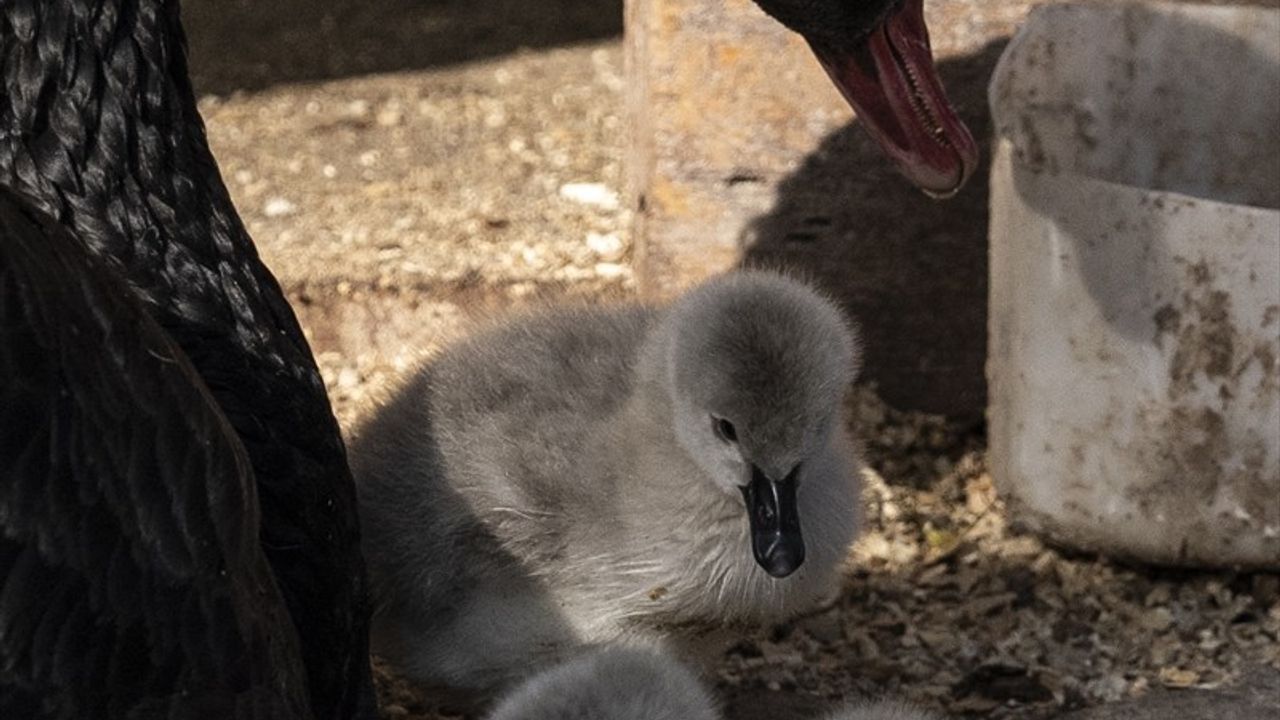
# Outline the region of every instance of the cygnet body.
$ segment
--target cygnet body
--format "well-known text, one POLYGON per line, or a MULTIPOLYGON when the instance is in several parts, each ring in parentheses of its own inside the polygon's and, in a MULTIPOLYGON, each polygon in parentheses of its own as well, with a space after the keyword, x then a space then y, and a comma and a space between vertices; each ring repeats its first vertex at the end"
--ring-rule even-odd
POLYGON ((715 702, 690 670, 668 654, 652 648, 613 646, 591 651, 532 677, 503 698, 486 720, 720 720, 715 702))
POLYGON ((938 716, 912 706, 893 701, 882 700, 851 704, 826 716, 824 720, 941 720, 938 716))
MULTIPOLYGON (((711 695, 694 673, 671 654, 658 647, 607 646, 593 649, 531 677, 506 694, 485 720, 720 720, 721 716, 711 695)), ((853 703, 821 716, 822 720, 939 720, 938 716, 896 701, 880 700, 853 703)))
POLYGON ((510 321, 453 346, 416 371, 356 433, 351 452, 361 506, 362 529, 374 596, 373 648, 420 682, 464 690, 492 690, 589 644, 655 635, 691 639, 713 627, 784 619, 830 596, 857 524, 858 478, 843 424, 842 397, 857 368, 853 334, 834 304, 799 282, 770 273, 740 272, 711 280, 666 307, 559 308, 510 321))

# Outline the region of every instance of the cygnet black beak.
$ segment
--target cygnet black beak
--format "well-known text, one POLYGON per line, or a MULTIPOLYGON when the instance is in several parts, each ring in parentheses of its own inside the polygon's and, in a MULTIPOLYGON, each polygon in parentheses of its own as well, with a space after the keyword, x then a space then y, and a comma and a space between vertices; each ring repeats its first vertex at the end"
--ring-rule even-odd
POLYGON ((805 558, 805 549, 799 520, 797 500, 797 482, 798 466, 781 481, 771 480, 753 463, 751 482, 741 488, 748 512, 753 553, 756 562, 773 578, 785 578, 801 566, 805 558))

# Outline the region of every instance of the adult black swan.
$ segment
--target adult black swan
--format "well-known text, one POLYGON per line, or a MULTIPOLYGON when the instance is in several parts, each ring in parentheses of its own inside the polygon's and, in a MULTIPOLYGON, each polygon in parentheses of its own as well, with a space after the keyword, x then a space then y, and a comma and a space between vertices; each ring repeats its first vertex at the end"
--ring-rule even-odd
POLYGON ((261 548, 254 474, 242 444, 189 361, 111 269, 68 232, 6 190, 0 189, 0 450, 0 524, 0 716, 7 718, 311 718, 299 639, 261 548))
MULTIPOLYGON (((188 76, 178 3, 161 0, 3 0, 0 11, 0 185, 65 227, 94 259, 39 276, 40 280, 99 284, 127 290, 128 300, 146 312, 184 355, 237 436, 251 465, 261 516, 261 546, 296 628, 312 710, 317 718, 348 718, 373 705, 367 650, 367 615, 353 488, 339 431, 309 348, 277 282, 261 262, 234 209, 210 153, 188 76)), ((10 434, 27 421, 8 405, 3 409, 0 471, 7 486, 44 481, 15 470, 10 434)), ((65 696, 75 718, 106 707, 114 698, 75 694, 78 686, 54 683, 41 691, 65 696)), ((212 623, 231 618, 187 615, 189 640, 215 647, 233 633, 212 623)), ((137 401, 91 383, 60 387, 87 405, 137 401)), ((3 567, 5 597, 50 591, 3 567)), ((1 616, 0 649, 15 652, 16 628, 34 621, 27 615, 1 616)), ((0 511, 3 534, 18 542, 37 543, 19 531, 23 520, 8 507, 0 511)), ((117 305, 82 308, 105 316, 104 328, 132 328, 117 305)), ((85 528, 74 540, 86 546, 117 542, 108 528, 85 528)), ((71 684, 59 667, 68 657, 43 645, 47 656, 32 661, 71 684)), ((146 466, 133 481, 159 487, 177 477, 146 466)), ((187 691, 177 678, 160 675, 146 693, 187 691)), ((95 483, 85 464, 72 462, 74 482, 95 483)), ((126 406, 115 409, 120 424, 133 423, 139 409, 126 406)), ((19 682, 9 664, 0 664, 0 684, 19 682)), ((122 587, 145 608, 146 586, 122 587)), ((125 498, 103 494, 91 501, 109 505, 125 498)), ((191 542, 213 542, 194 526, 191 542)), ((74 448, 55 444, 49 452, 70 453, 74 448)), ((31 552, 52 551, 40 541, 31 552)), ((131 645, 133 653, 153 646, 131 645)))
MULTIPOLYGON (((188 77, 177 0, 0 0, 0 416, 0 717, 354 718, 373 711, 367 651, 367 612, 352 485, 342 442, 307 343, 275 279, 263 265, 233 208, 209 150, 188 77)), ((972 140, 951 113, 932 70, 918 0, 759 0, 762 8, 807 37, 827 69, 906 173, 931 193, 955 190, 973 168, 972 140)))

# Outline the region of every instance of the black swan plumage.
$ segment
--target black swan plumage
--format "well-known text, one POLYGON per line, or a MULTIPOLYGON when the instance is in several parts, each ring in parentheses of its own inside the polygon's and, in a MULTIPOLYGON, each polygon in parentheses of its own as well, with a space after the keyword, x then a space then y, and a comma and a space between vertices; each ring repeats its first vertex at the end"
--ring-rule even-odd
MULTIPOLYGON (((0 713, 6 717, 147 718, 355 717, 372 714, 365 592, 353 490, 344 448, 310 350, 277 282, 262 263, 236 214, 209 150, 188 76, 177 0, 4 0, 0 5, 0 440, 0 713)), ((907 175, 933 193, 949 194, 972 172, 972 140, 950 111, 933 72, 917 0, 757 0, 764 9, 807 38, 825 67, 907 175)))
POLYGON ((0 716, 8 718, 184 717, 307 718, 309 702, 296 632, 260 546, 254 476, 244 448, 185 355, 136 300, 120 278, 65 230, 6 190, 0 189, 0 418, 0 471, 7 479, 0 487, 0 577, 0 716))
MULTIPOLYGON (((372 704, 367 654, 367 620, 353 488, 340 435, 307 342, 275 279, 261 262, 234 209, 211 156, 188 76, 178 3, 161 0, 6 0, 0 7, 0 184, 68 229, 99 261, 71 268, 95 275, 118 273, 133 298, 184 353, 241 441, 253 470, 261 513, 261 544, 298 631, 316 717, 351 717, 359 706, 372 704)), ((88 404, 115 400, 98 386, 68 388, 88 404)))

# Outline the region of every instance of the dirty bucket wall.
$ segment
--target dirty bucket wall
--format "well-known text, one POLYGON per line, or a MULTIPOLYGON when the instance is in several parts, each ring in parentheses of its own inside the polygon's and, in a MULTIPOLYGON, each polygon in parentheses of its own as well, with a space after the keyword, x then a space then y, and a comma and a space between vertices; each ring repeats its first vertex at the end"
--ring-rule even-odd
MULTIPOLYGON (((866 378, 877 382, 886 400, 896 406, 980 419, 987 401, 984 374, 987 280, 985 167, 959 196, 943 203, 930 200, 897 174, 875 144, 869 140, 802 40, 769 18, 749 0, 627 0, 628 99, 634 142, 627 159, 636 217, 637 274, 643 291, 664 297, 708 275, 743 264, 791 268, 822 283, 864 327, 866 378)), ((925 5, 943 81, 977 138, 989 137, 984 92, 1002 43, 1029 4, 1019 1, 974 13, 972 2, 937 0, 925 5)))
POLYGON ((1067 545, 1160 563, 1280 568, 1280 137, 1280 11, 1251 8, 1079 4, 1038 9, 1007 49, 990 87, 998 140, 992 174, 990 389, 990 461, 993 473, 1017 520, 1067 545))

